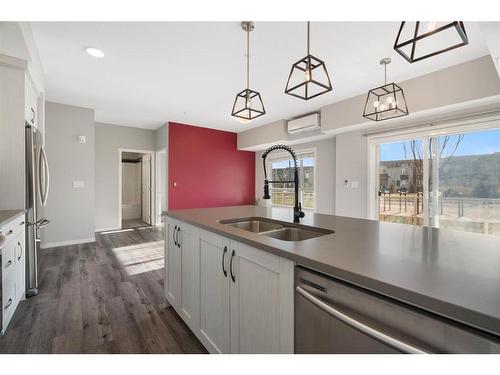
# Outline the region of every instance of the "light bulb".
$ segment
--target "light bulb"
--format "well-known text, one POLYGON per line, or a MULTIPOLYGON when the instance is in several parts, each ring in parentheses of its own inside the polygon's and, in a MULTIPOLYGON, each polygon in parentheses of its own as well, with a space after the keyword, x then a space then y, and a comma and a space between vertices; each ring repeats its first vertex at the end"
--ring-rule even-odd
POLYGON ((389 104, 393 103, 394 99, 392 96, 388 96, 386 100, 386 103, 389 104))
POLYGON ((238 122, 240 122, 242 124, 248 124, 252 122, 252 120, 250 119, 243 118, 237 117, 238 122))
POLYGON ((386 109, 386 104, 381 104, 379 108, 381 112, 382 111, 385 111, 386 109))
POLYGON ((305 74, 305 78, 306 82, 310 82, 311 80, 311 72, 309 66, 306 69, 305 74))
POLYGON ((380 104, 378 100, 377 100, 373 102, 373 106, 376 108, 378 108, 380 104))
POLYGON ((436 21, 429 21, 426 26, 427 32, 431 32, 435 30, 436 28, 436 21))
POLYGON ((251 109, 251 101, 249 97, 247 97, 246 102, 246 107, 247 109, 251 109))

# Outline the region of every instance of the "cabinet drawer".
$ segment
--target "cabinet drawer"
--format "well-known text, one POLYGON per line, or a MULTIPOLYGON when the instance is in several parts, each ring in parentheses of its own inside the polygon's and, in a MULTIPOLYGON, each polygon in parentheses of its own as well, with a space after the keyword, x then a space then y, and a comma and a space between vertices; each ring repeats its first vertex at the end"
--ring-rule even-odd
POLYGON ((12 317, 17 305, 17 302, 15 294, 15 281, 16 272, 9 272, 3 280, 2 289, 2 303, 3 323, 2 321, 3 326, 2 328, 4 333, 12 317))
POLYGON ((19 223, 17 219, 15 219, 8 222, 2 226, 0 228, 0 234, 2 234, 6 239, 6 243, 7 243, 16 237, 17 237, 19 230, 19 223))
POLYGON ((16 250, 18 246, 17 242, 15 238, 11 239, 13 240, 8 240, 1 251, 2 251, 1 261, 2 273, 2 279, 4 280, 11 271, 15 268, 16 250))

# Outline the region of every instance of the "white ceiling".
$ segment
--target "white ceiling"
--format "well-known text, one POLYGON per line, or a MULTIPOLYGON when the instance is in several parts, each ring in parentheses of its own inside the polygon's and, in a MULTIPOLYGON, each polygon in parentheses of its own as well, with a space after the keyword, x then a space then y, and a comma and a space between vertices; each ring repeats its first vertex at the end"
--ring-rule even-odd
POLYGON ((465 23, 470 42, 468 46, 412 64, 408 63, 391 48, 400 24, 396 22, 327 22, 311 24, 311 53, 325 61, 334 86, 332 92, 308 101, 304 101, 284 94, 284 87, 292 64, 305 55, 305 22, 256 22, 255 30, 251 34, 251 88, 261 92, 268 113, 249 125, 242 125, 230 116, 235 95, 245 87, 245 35, 238 22, 150 22, 33 22, 32 27, 46 76, 47 100, 95 109, 96 121, 128 126, 154 129, 169 121, 233 131, 238 131, 316 110, 321 106, 361 94, 383 82, 383 71, 379 64, 380 58, 388 56, 394 61, 388 68, 388 79, 395 82, 418 76, 488 54, 488 50, 478 24, 470 22, 465 23), (83 49, 87 46, 97 47, 106 54, 101 60, 91 57, 83 49))

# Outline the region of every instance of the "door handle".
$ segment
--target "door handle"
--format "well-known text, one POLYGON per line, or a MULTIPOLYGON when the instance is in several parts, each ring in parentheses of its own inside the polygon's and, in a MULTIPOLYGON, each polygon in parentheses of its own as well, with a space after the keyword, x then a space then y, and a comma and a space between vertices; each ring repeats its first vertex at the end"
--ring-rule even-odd
POLYGON ((225 269, 225 256, 227 252, 227 246, 224 246, 224 248, 222 258, 222 270, 225 277, 227 278, 227 271, 225 269))
POLYGON ((233 259, 235 255, 235 250, 233 249, 231 254, 230 265, 230 272, 231 278, 233 282, 234 284, 235 282, 235 277, 233 271, 233 259))
POLYGON ((178 225, 175 225, 173 233, 173 237, 174 245, 177 246, 176 238, 177 226, 178 225))
POLYGON ((351 327, 395 349, 405 353, 420 354, 425 354, 426 352, 418 348, 403 342, 393 337, 383 333, 347 315, 331 306, 308 292, 300 286, 296 286, 296 291, 310 302, 325 312, 351 327))

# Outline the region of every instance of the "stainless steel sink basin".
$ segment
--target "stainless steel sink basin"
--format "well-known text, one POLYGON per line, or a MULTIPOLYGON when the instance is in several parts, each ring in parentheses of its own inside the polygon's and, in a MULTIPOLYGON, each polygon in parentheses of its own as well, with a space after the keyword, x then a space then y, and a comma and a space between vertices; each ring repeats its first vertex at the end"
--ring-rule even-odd
POLYGON ((263 235, 285 241, 301 241, 322 236, 329 233, 322 232, 318 231, 308 230, 300 228, 295 228, 287 227, 289 228, 284 228, 280 230, 273 231, 262 233, 263 235))
POLYGON ((270 221, 266 221, 259 219, 245 219, 241 221, 237 221, 238 219, 234 220, 222 221, 221 223, 237 228, 256 233, 259 233, 283 228, 283 225, 270 221))
POLYGON ((333 231, 326 229, 301 225, 299 224, 283 222, 265 218, 255 217, 251 218, 244 218, 219 221, 221 223, 236 228, 273 238, 284 241, 301 241, 334 233, 333 231))

